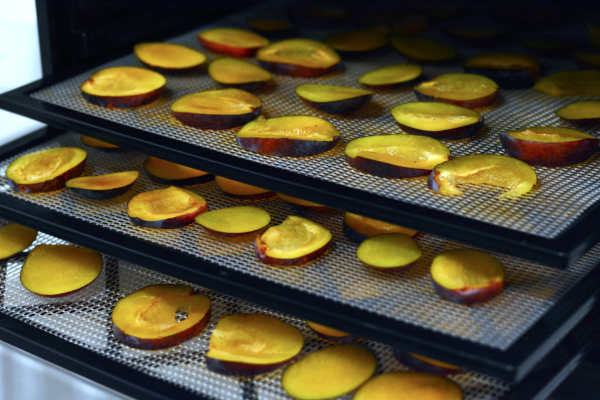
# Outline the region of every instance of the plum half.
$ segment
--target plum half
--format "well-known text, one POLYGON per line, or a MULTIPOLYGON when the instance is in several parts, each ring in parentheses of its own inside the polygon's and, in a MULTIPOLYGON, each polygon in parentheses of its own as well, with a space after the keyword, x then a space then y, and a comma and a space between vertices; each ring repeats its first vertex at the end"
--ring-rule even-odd
POLYGON ((352 241, 359 243, 369 237, 386 234, 398 233, 410 236, 415 236, 418 232, 412 229, 371 218, 348 212, 344 214, 343 228, 344 234, 352 241))
POLYGON ((443 144, 435 139, 424 136, 414 135, 378 135, 376 136, 368 136, 355 139, 348 143, 345 149, 346 160, 352 167, 363 172, 381 177, 394 178, 408 178, 426 175, 437 165, 449 159, 451 151, 443 144))
POLYGON ((347 55, 356 55, 374 51, 383 47, 387 44, 387 37, 386 33, 375 29, 365 29, 356 31, 342 32, 334 33, 326 38, 325 43, 327 44, 337 51, 347 55))
POLYGON ((134 46, 134 53, 139 60, 150 67, 169 70, 180 70, 198 67, 206 61, 206 56, 202 53, 186 46, 164 42, 151 42, 147 43, 139 43, 134 46))
POLYGON ((0 260, 3 260, 21 252, 30 246, 37 237, 37 231, 25 226, 15 223, 10 223, 0 227, 0 260))
POLYGON ((332 239, 332 234, 327 228, 317 223, 305 218, 296 216, 288 216, 281 224, 271 227, 255 239, 255 250, 259 259, 266 264, 287 266, 300 265, 315 259, 326 252, 332 239))
POLYGON ((468 249, 456 249, 446 251, 439 254, 433 259, 430 270, 434 288, 440 297, 456 303, 468 305, 487 301, 496 296, 501 292, 504 286, 504 268, 501 262, 494 257, 483 251, 468 249))
POLYGON ((256 50, 269 44, 268 39, 248 30, 233 28, 212 28, 204 31, 198 34, 198 39, 206 48, 215 52, 228 54, 237 57, 249 57, 254 55, 256 50))
POLYGON ((284 372, 281 379, 282 386, 288 395, 296 399, 308 400, 337 398, 355 390, 368 380, 375 372, 377 362, 375 357, 369 349, 363 346, 348 344, 341 344, 320 349, 309 354, 288 367, 284 372))
POLYGON ((92 199, 99 200, 107 199, 121 195, 131 188, 139 176, 139 172, 132 170, 93 176, 89 176, 73 178, 66 182, 66 187, 80 196, 92 199))
POLYGON ((258 232, 265 228, 270 222, 271 218, 268 212, 258 207, 246 206, 236 206, 205 212, 196 217, 195 221, 209 231, 226 236, 230 236, 241 235, 254 232, 258 232))
POLYGON ((307 325, 321 337, 328 340, 333 340, 335 341, 348 339, 351 337, 349 333, 320 324, 310 321, 306 321, 307 325))
POLYGON ((474 110, 452 104, 437 102, 411 102, 392 107, 391 114, 403 130, 409 133, 423 135, 439 139, 461 139, 471 137, 479 130, 483 123, 483 116, 474 110))
POLYGON ((222 85, 236 87, 245 90, 254 90, 263 85, 272 78, 272 74, 258 65, 242 60, 229 57, 224 57, 211 62, 208 68, 208 73, 211 78, 222 85))
POLYGON ((275 193, 267 189, 262 188, 220 176, 215 176, 215 182, 223 192, 231 196, 246 200, 255 200, 273 196, 275 195, 275 193))
POLYGON ((263 34, 269 37, 282 35, 289 32, 293 29, 293 25, 285 19, 280 18, 264 17, 248 18, 246 23, 250 28, 263 34))
POLYGON ((155 228, 179 228, 187 225, 193 222, 195 217, 206 210, 207 204, 203 197, 193 192, 173 186, 163 189, 159 189, 140 193, 129 200, 127 212, 133 224, 144 227, 155 228))
POLYGON ((396 350, 394 352, 395 357, 402 363, 418 371, 432 374, 443 375, 451 375, 463 373, 463 369, 457 366, 409 352, 407 353, 396 350))
POLYGON ((456 51, 451 47, 439 42, 424 38, 407 36, 396 36, 391 39, 391 45, 401 54, 408 58, 418 62, 431 62, 435 63, 449 61, 455 59, 457 55, 456 51))
POLYGON ((388 88, 400 85, 415 80, 422 74, 422 67, 416 64, 400 64, 398 65, 394 65, 382 67, 366 73, 360 76, 357 83, 373 88, 388 88))
POLYGON ((425 101, 436 101, 453 104, 464 107, 470 108, 474 108, 486 106, 494 102, 498 93, 498 85, 490 79, 482 75, 461 73, 449 73, 438 76, 432 80, 423 82, 415 87, 415 93, 418 100, 425 101))
POLYGON ((195 292, 190 286, 162 284, 158 285, 147 286, 132 293, 118 301, 112 312, 112 326, 115 337, 124 344, 140 349, 153 350, 174 346, 192 338, 201 333, 209 321, 210 313, 210 299, 204 295, 195 292))
POLYGON ((281 193, 277 193, 277 197, 288 203, 308 209, 315 211, 328 211, 332 209, 322 204, 292 196, 281 193))
POLYGON ((348 87, 330 85, 306 83, 296 87, 295 92, 300 98, 312 106, 324 112, 332 114, 343 114, 350 113, 357 110, 367 104, 371 99, 374 93, 370 90, 348 87))
POLYGON ((211 371, 227 375, 244 376, 251 376, 272 371, 279 368, 297 356, 303 348, 304 338, 298 329, 272 316, 260 314, 235 314, 222 317, 217 323, 211 334, 209 348, 206 357, 207 368, 211 371))
POLYGON ((564 71, 555 73, 538 80, 534 86, 535 89, 551 96, 600 96, 600 70, 579 70, 577 71, 564 71))
POLYGON ((85 135, 81 135, 80 138, 81 143, 87 146, 106 151, 115 151, 121 148, 117 145, 111 143, 85 135))
POLYGON ((82 84, 80 88, 83 96, 86 100, 93 104, 109 108, 130 108, 150 103, 158 97, 166 84, 166 78, 158 72, 143 68, 126 66, 119 67, 110 67, 96 72, 82 84))
POLYGON ((556 111, 556 113, 560 118, 568 120, 572 122, 590 122, 600 120, 600 101, 578 101, 569 104, 556 111))
POLYGON ((161 184, 181 186, 188 186, 205 183, 214 179, 213 175, 207 172, 155 157, 148 156, 143 164, 143 167, 150 179, 155 182, 161 184))
POLYGON ((463 395, 461 387, 453 381, 445 377, 420 372, 408 371, 398 371, 381 374, 370 380, 358 390, 353 398, 355 400, 392 399, 396 398, 400 392, 403 400, 463 400, 463 395))
POLYGON ((500 140, 506 151, 512 157, 517 158, 532 165, 541 165, 549 167, 562 166, 582 162, 588 159, 598 151, 599 141, 596 137, 574 129, 559 127, 530 127, 518 131, 504 132, 500 134, 500 140))
POLYGON ((516 198, 530 191, 537 182, 537 177, 535 172, 528 164, 515 158, 501 155, 478 154, 464 156, 439 164, 432 170, 428 180, 429 187, 434 191, 447 196, 460 196, 464 193, 456 186, 463 184, 486 184, 510 189, 499 196, 502 198, 516 198))
POLYGON ((539 64, 531 57, 523 55, 510 53, 488 53, 473 57, 466 61, 464 68, 466 72, 476 74, 483 75, 498 83, 500 87, 511 89, 531 87, 537 79, 540 69, 539 64))
POLYGON ((9 164, 6 170, 6 176, 11 182, 14 188, 19 191, 26 193, 44 192, 51 191, 63 188, 69 179, 79 176, 83 171, 87 156, 87 152, 79 148, 73 147, 61 147, 48 149, 26 154, 18 158, 9 164))
POLYGON ((236 135, 237 142, 242 148, 262 154, 280 156, 303 157, 322 153, 335 147, 340 138, 340 134, 333 124, 321 118, 309 116, 282 116, 268 119, 261 117, 245 125, 236 135))
POLYGON ((174 102, 171 107, 171 111, 174 117, 185 125, 199 128, 210 129, 228 129, 243 125, 259 116, 262 108, 262 103, 260 99, 254 95, 246 91, 234 88, 226 88, 228 89, 213 90, 198 92, 185 95, 174 102))
POLYGON ((275 73, 299 77, 312 77, 324 74, 332 70, 340 63, 341 59, 337 53, 328 46, 320 42, 309 39, 287 39, 272 44, 257 51, 257 58, 265 68, 275 73))
POLYGON ((103 265, 102 255, 90 249, 69 245, 54 245, 42 244, 35 247, 26 258, 20 273, 20 281, 26 289, 40 296, 55 297, 71 294, 89 285, 100 275, 103 265))
POLYGON ((394 270, 405 269, 409 267, 422 256, 422 252, 414 239, 407 235, 396 233, 387 234, 369 237, 362 242, 357 249, 356 254, 357 258, 364 264, 370 267, 380 270, 394 270))

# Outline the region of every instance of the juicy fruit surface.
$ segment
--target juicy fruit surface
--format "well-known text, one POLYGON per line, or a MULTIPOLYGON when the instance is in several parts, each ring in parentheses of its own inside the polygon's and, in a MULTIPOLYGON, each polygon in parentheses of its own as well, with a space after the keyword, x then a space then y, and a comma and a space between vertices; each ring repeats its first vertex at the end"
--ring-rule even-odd
POLYGON ((326 206, 318 203, 303 199, 302 199, 284 194, 280 193, 277 193, 277 196, 283 200, 289 203, 297 205, 304 207, 321 208, 326 208, 326 206))
POLYGON ((261 314, 235 314, 223 317, 219 320, 211 334, 209 348, 206 357, 227 361, 258 365, 273 364, 284 362, 293 358, 301 351, 304 344, 304 339, 300 331, 296 328, 274 317, 261 314))
POLYGON ((508 135, 517 139, 545 143, 557 143, 578 141, 586 139, 597 139, 593 136, 574 129, 559 127, 531 127, 523 130, 509 132, 508 135))
POLYGON ((445 103, 435 102, 412 102, 399 105, 392 108, 391 113, 395 120, 401 124, 412 128, 429 131, 440 131, 472 125, 478 123, 483 117, 477 112, 467 108, 445 103))
POLYGON ((489 96, 495 93, 498 89, 498 85, 493 81, 481 75, 460 73, 442 74, 430 81, 423 82, 415 87, 415 90, 427 96, 453 100, 468 100, 481 98, 489 96))
POLYGON ((556 114, 560 117, 564 119, 572 120, 587 119, 593 119, 600 118, 600 101, 579 101, 567 105, 556 111, 556 114))
POLYGON ((133 197, 128 204, 128 215, 133 218, 138 218, 145 221, 157 221, 176 217, 191 214, 206 207, 206 201, 196 193, 173 186, 163 189, 159 189, 141 193, 133 197))
POLYGON ((229 234, 241 234, 256 231, 263 228, 269 224, 271 219, 269 213, 262 209, 257 207, 247 206, 239 206, 220 209, 203 213, 196 217, 196 222, 209 230, 229 234))
POLYGON ((6 176, 17 184, 32 184, 44 182, 60 176, 83 162, 87 156, 87 152, 79 148, 73 147, 59 147, 27 154, 20 157, 11 163, 6 170, 6 176))
POLYGON ((339 338, 348 337, 349 335, 348 333, 320 324, 311 321, 307 321, 307 325, 316 332, 327 337, 335 338, 339 338))
POLYGON ((257 59, 262 61, 297 65, 314 68, 328 68, 338 64, 341 60, 338 54, 328 46, 320 42, 309 39, 289 39, 274 43, 257 51, 257 59))
POLYGON ((309 84, 303 84, 296 87, 295 91, 298 96, 312 102, 331 102, 349 99, 362 96, 372 95, 373 91, 356 88, 337 86, 331 85, 313 84, 307 83, 309 84))
POLYGON ((0 228, 0 260, 10 257, 21 252, 31 245, 37 236, 37 231, 22 225, 14 223, 10 223, 1 227, 0 228))
POLYGON ((369 86, 388 86, 410 81, 419 77, 422 73, 422 67, 415 64, 400 64, 398 65, 388 66, 377 69, 364 74, 358 79, 358 83, 369 86))
POLYGON ((439 193, 450 196, 459 196, 464 193, 456 186, 462 184, 487 184, 510 189, 499 197, 504 198, 515 198, 530 191, 537 182, 537 177, 534 170, 524 162, 507 156, 495 155, 468 155, 445 162, 435 167, 431 174, 430 179, 434 179, 439 187, 439 193))
POLYGON ((448 160, 450 153, 448 148, 440 142, 434 139, 427 137, 415 135, 380 135, 378 136, 369 136, 360 138, 353 140, 346 146, 345 153, 347 157, 352 158, 360 157, 377 161, 398 166, 421 169, 431 169, 438 164, 448 160))
POLYGON ((479 55, 471 58, 465 63, 465 67, 477 68, 514 70, 525 69, 530 70, 536 74, 539 72, 539 64, 531 57, 518 54, 508 53, 499 53, 488 53, 479 55))
POLYGON ((397 372, 391 372, 376 376, 359 389, 352 400, 389 400, 398 399, 400 393, 402 400, 462 400, 463 396, 461 388, 451 380, 447 378, 425 373, 408 371, 401 371, 397 372))
POLYGON ((341 134, 336 129, 330 122, 320 118, 309 116, 283 116, 285 117, 265 118, 259 118, 246 124, 236 135, 239 137, 256 138, 279 139, 284 138, 298 140, 323 141, 332 141, 341 134))
POLYGON ((450 60, 456 58, 456 53, 454 49, 441 43, 427 39, 416 37, 402 36, 392 38, 391 41, 392 46, 399 52, 409 58, 419 61, 428 62, 426 61, 437 62, 450 60))
POLYGON ((289 216, 279 225, 273 226, 266 230, 259 238, 266 247, 266 255, 273 258, 282 259, 293 259, 301 257, 314 252, 324 247, 331 241, 332 235, 328 229, 321 225, 305 218, 296 216, 289 216))
POLYGON ((330 46, 339 51, 352 52, 362 52, 371 51, 385 46, 387 42, 387 38, 385 33, 377 30, 359 30, 361 31, 343 32, 337 33, 330 36, 326 39, 326 43, 330 46))
POLYGON ((404 234, 410 236, 414 236, 418 231, 383 221, 348 212, 346 212, 344 216, 344 221, 348 227, 349 227, 359 234, 369 237, 378 235, 396 233, 404 234))
POLYGON ((159 178, 167 180, 181 180, 193 178, 205 175, 207 174, 207 172, 189 167, 162 159, 150 156, 144 161, 143 167, 148 173, 159 178))
POLYGON ((265 189, 227 178, 220 176, 216 176, 215 179, 216 184, 225 192, 233 195, 244 196, 251 196, 258 195, 271 192, 267 189, 265 189))
POLYGON ((198 37, 208 42, 239 48, 256 48, 266 46, 269 42, 267 39, 257 34, 247 30, 232 28, 216 28, 207 30, 198 34, 198 37))
POLYGON ((75 188, 91 190, 108 190, 122 187, 130 185, 139 177, 139 171, 123 171, 120 172, 94 176, 89 176, 74 178, 67 181, 66 186, 70 188, 75 188))
POLYGON ((171 111, 177 113, 185 113, 211 115, 238 115, 251 113, 263 105, 259 98, 252 94, 243 90, 232 88, 227 89, 223 89, 198 92, 186 95, 175 101, 171 107, 171 111))
POLYGON ((579 71, 565 71, 556 73, 545 77, 541 79, 535 84, 534 89, 553 96, 600 96, 600 70, 583 70, 579 71))
POLYGON ((415 240, 409 236, 401 234, 386 234, 370 237, 363 241, 359 246, 356 253, 358 259, 365 264, 377 268, 397 268, 406 266, 417 260, 421 257, 422 253, 415 240))
POLYGON ((89 249, 68 245, 49 245, 43 244, 35 247, 28 256, 21 271, 21 282, 26 289, 43 296, 57 296, 70 293, 86 286, 92 282, 99 276, 103 265, 102 254, 89 249))
POLYGON ((211 78, 222 84, 229 84, 231 85, 269 81, 272 77, 271 73, 259 66, 252 63, 234 58, 221 58, 214 61, 209 65, 208 72, 211 78))
POLYGON ((191 287, 180 285, 170 285, 164 284, 145 287, 119 300, 112 312, 112 322, 122 332, 127 335, 142 339, 158 339, 174 335, 187 330, 202 321, 210 310, 210 300, 205 295, 193 292, 191 287), (178 321, 175 314, 179 311, 188 315, 185 319, 178 321))
POLYGON ((323 348, 310 354, 288 367, 282 375, 282 388, 291 396, 297 399, 303 399, 307 400, 336 398, 352 391, 364 383, 374 374, 377 362, 371 351, 364 347, 356 345, 339 345, 323 348))
POLYGON ((433 260, 431 266, 431 275, 434 281, 444 288, 452 290, 471 289, 486 287, 494 282, 502 282, 504 279, 504 268, 501 262, 483 251, 467 249, 457 249, 443 252, 437 255, 433 260))
POLYGON ((96 148, 105 149, 117 149, 121 148, 117 145, 85 135, 81 135, 81 140, 82 144, 92 147, 96 148))
POLYGON ((81 87, 82 91, 88 94, 96 96, 117 97, 134 96, 151 92, 163 87, 166 83, 166 78, 162 75, 154 71, 147 69, 135 67, 111 67, 99 71, 93 74, 89 79, 85 81, 81 87))
POLYGON ((156 67, 168 69, 180 69, 191 68, 200 65, 205 62, 206 58, 204 54, 186 46, 163 42, 154 42, 150 43, 142 43, 134 45, 134 53, 140 60, 146 64, 156 67))

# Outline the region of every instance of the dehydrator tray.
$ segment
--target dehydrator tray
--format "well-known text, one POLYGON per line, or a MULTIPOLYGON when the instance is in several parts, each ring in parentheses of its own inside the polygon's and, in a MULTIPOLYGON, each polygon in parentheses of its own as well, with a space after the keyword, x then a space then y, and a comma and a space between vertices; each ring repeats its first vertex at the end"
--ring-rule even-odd
MULTIPOLYGON (((67 235, 69 240, 138 262, 142 259, 169 265, 169 274, 217 289, 227 287, 228 292, 302 316, 314 315, 314 320, 339 326, 360 335, 458 363, 509 380, 519 380, 590 310, 596 300, 592 294, 596 292, 594 281, 600 274, 597 264, 600 257, 600 245, 593 248, 577 263, 565 270, 552 269, 507 255, 495 254, 507 267, 507 286, 502 294, 490 302, 474 307, 462 306, 442 300, 434 292, 428 273, 431 260, 440 251, 465 246, 428 234, 420 234, 416 238, 425 254, 410 271, 388 273, 370 270, 355 258, 356 244, 347 240, 341 232, 343 215, 338 212, 304 212, 276 199, 267 199, 254 203, 269 211, 275 224, 291 214, 302 213, 328 227, 334 235, 334 248, 325 256, 306 266, 289 268, 277 268, 260 263, 254 253, 252 240, 226 240, 209 234, 197 224, 171 231, 133 227, 126 212, 126 203, 134 194, 160 187, 149 180, 143 172, 129 192, 111 200, 97 201, 80 198, 67 190, 29 195, 13 191, 8 180, 2 175, 10 161, 27 152, 58 146, 81 146, 78 135, 66 133, 0 161, 0 207, 6 217, 20 220, 15 215, 67 235), (252 289, 259 291, 253 295, 243 292, 252 289)), ((83 175, 99 174, 134 169, 141 171, 144 155, 135 151, 108 152, 87 148, 89 157, 83 175)), ((213 182, 192 188, 208 200, 209 210, 240 204, 239 200, 225 196, 213 182)))

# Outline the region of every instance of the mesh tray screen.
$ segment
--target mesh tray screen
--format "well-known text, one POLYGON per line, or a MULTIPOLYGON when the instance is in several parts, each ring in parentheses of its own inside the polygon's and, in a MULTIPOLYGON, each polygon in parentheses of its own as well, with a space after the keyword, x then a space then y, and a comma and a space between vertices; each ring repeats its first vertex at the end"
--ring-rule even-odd
MULTIPOLYGON (((0 264, 0 311, 67 341, 78 345, 152 376, 175 384, 192 392, 220 399, 282 399, 289 398, 280 386, 281 370, 251 379, 240 379, 224 376, 208 371, 205 366, 204 354, 208 348, 210 334, 217 320, 227 314, 258 312, 277 316, 299 328, 305 337, 304 355, 329 344, 311 331, 304 321, 190 284, 211 298, 211 321, 200 335, 180 345, 164 350, 148 351, 129 348, 116 340, 111 329, 111 311, 118 300, 128 294, 147 285, 162 283, 187 283, 105 255, 103 273, 92 285, 77 293, 60 298, 42 298, 31 293, 22 286, 19 278, 21 267, 26 256, 27 251, 0 264)), ((472 372, 454 378, 465 391, 465 399, 490 400, 499 398, 509 389, 504 383, 495 379, 472 372)), ((378 373, 407 369, 396 361, 390 347, 379 343, 360 340, 376 354, 378 362, 378 373)), ((48 235, 40 233, 32 246, 43 243, 67 243, 48 235)))
MULTIPOLYGON (((596 161, 574 166, 558 168, 535 167, 542 188, 516 200, 498 199, 499 190, 488 187, 468 187, 465 195, 456 199, 435 194, 427 188, 425 178, 398 180, 374 177, 354 170, 344 161, 343 150, 344 144, 355 138, 368 135, 398 133, 402 132, 388 111, 395 105, 416 100, 411 90, 390 90, 378 91, 370 105, 349 117, 326 116, 342 133, 343 143, 323 155, 299 159, 258 155, 242 149, 235 143, 233 131, 210 131, 182 126, 170 114, 170 105, 182 95, 198 91, 219 88, 204 71, 172 74, 167 73, 167 91, 160 99, 149 105, 132 110, 110 110, 85 102, 78 87, 91 75, 89 71, 33 93, 31 97, 73 110, 162 136, 270 165, 275 168, 302 173, 315 178, 340 184, 401 201, 455 214, 546 238, 555 238, 599 199, 600 165, 596 161)), ((505 154, 498 138, 499 133, 531 126, 564 125, 569 127, 569 122, 561 122, 553 111, 575 99, 549 97, 532 90, 502 90, 498 107, 483 112, 487 126, 475 141, 447 142, 453 156, 490 153, 505 154)), ((359 60, 345 60, 345 72, 309 79, 275 76, 273 85, 257 93, 263 102, 264 114, 269 117, 298 114, 323 116, 302 102, 294 92, 295 86, 308 81, 357 87, 357 78, 364 73, 380 66, 406 62, 400 55, 388 53, 359 60)), ((432 77, 442 73, 463 71, 459 66, 436 67, 426 66, 425 75, 432 77)), ((196 35, 199 29, 171 40, 199 49, 196 35)), ((143 66, 133 54, 98 67, 125 65, 143 66)), ((238 15, 222 21, 218 25, 244 25, 245 15, 238 15)), ((307 31, 301 35, 323 39, 324 32, 307 31)), ((574 66, 553 59, 552 66, 567 68, 574 66)), ((598 124, 585 130, 593 134, 598 131, 598 124)), ((219 56, 208 51, 209 61, 219 56)), ((462 48, 462 53, 466 55, 474 49, 462 48)))
MULTIPOLYGON (((505 350, 523 334, 570 288, 595 267, 600 255, 600 245, 596 246, 567 270, 556 270, 504 255, 495 254, 507 267, 507 287, 501 295, 482 305, 470 307, 461 306, 438 298, 432 287, 428 272, 432 258, 443 250, 462 247, 460 243, 452 242, 430 235, 421 234, 416 238, 425 254, 410 271, 380 272, 364 267, 355 256, 356 244, 346 239, 341 230, 343 215, 336 212, 307 212, 306 216, 327 226, 334 235, 334 248, 327 255, 306 266, 291 268, 276 268, 259 263, 254 253, 252 240, 224 240, 211 235, 195 223, 182 229, 168 230, 149 229, 132 226, 126 211, 127 200, 135 194, 160 187, 141 174, 140 178, 129 192, 111 200, 98 201, 81 198, 67 190, 30 195, 12 191, 7 178, 0 176, 0 192, 114 231, 121 232, 159 245, 166 246, 221 265, 226 268, 292 287, 322 298, 347 304, 401 321, 499 349, 505 350)), ((124 153, 111 153, 88 149, 88 161, 83 175, 92 175, 133 169, 142 170, 144 155, 132 151, 124 153)), ((210 210, 240 204, 238 200, 224 196, 214 182, 193 188, 207 200, 210 210)), ((269 199, 257 203, 272 215, 274 224, 280 222, 288 215, 302 212, 277 199, 269 199)), ((80 142, 76 134, 66 134, 30 150, 61 146, 79 146, 80 142)), ((10 160, 0 161, 0 175, 3 175, 10 160)))

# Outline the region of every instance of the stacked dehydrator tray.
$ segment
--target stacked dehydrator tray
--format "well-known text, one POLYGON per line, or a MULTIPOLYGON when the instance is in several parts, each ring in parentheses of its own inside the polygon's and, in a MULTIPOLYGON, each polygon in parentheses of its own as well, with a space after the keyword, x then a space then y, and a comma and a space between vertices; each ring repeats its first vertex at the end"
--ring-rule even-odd
MULTIPOLYGON (((0 267, 0 338, 136 398, 286 399, 279 384, 280 371, 250 379, 229 378, 206 370, 204 359, 209 334, 217 318, 228 313, 257 311, 277 315, 301 329, 307 339, 304 354, 327 343, 306 329, 305 318, 351 332, 378 355, 378 372, 405 369, 392 356, 392 348, 417 353, 465 367, 469 372, 455 378, 465 390, 465 399, 543 399, 579 364, 589 346, 600 275, 600 245, 598 239, 600 166, 596 160, 567 168, 535 168, 542 185, 532 193, 515 200, 498 200, 498 189, 470 186, 463 197, 453 198, 433 194, 422 179, 399 181, 369 176, 352 169, 344 161, 342 144, 322 155, 297 159, 263 156, 243 150, 235 143, 233 130, 209 131, 178 125, 168 110, 175 99, 185 94, 218 87, 203 70, 183 73, 167 73, 167 90, 158 101, 130 110, 101 108, 84 101, 78 86, 94 71, 104 67, 122 65, 142 66, 132 53, 80 73, 53 75, 0 96, 0 107, 46 122, 51 126, 0 149, 0 217, 42 230, 35 244, 70 242, 104 252, 104 269, 100 278, 84 291, 59 299, 38 298, 21 287, 18 276, 25 254, 12 257, 0 267), (22 154, 56 146, 80 146, 79 132, 112 142, 128 150, 111 153, 89 148, 84 175, 141 169, 148 154, 331 206, 338 212, 302 211, 274 198, 257 201, 280 223, 287 215, 302 213, 331 229, 335 240, 331 252, 304 267, 278 268, 260 263, 253 252, 253 241, 223 240, 205 232, 198 224, 171 231, 133 227, 126 213, 127 200, 135 194, 160 187, 142 174, 131 190, 117 198, 101 202, 83 199, 66 190, 32 195, 14 191, 3 173, 10 162, 22 154), (110 311, 119 298, 145 285, 164 282, 187 282, 211 297, 214 309, 210 324, 200 336, 173 348, 157 351, 134 350, 119 343, 111 333, 110 311), (485 304, 468 307, 444 301, 435 294, 427 271, 432 259, 441 250, 475 246, 492 252, 507 268, 507 286, 501 295, 485 304), (386 273, 366 269, 355 257, 356 246, 342 234, 343 209, 417 229, 424 255, 410 271, 386 273)), ((447 143, 453 155, 484 153, 503 154, 497 133, 528 126, 562 124, 553 112, 574 98, 554 98, 529 90, 501 90, 500 105, 484 112, 485 129, 476 140, 447 143)), ((294 115, 322 115, 306 105, 293 93, 296 86, 307 81, 354 86, 359 75, 377 67, 406 61, 392 50, 371 58, 344 60, 345 71, 310 79, 274 76, 275 84, 257 92, 267 116, 294 115)), ((378 91, 369 107, 348 117, 325 116, 339 129, 344 143, 363 135, 401 133, 389 112, 391 106, 415 100, 411 89, 378 91)), ((206 199, 211 210, 240 203, 224 195, 213 182, 192 188, 206 199)), ((246 18, 259 8, 225 18, 211 26, 245 26, 246 18)), ((202 26, 182 35, 166 40, 199 48, 196 37, 202 26)), ((423 68, 427 76, 462 70, 459 63, 423 68)), ((545 72, 572 67, 566 60, 551 59, 545 72)), ((323 32, 311 29, 298 35, 322 39, 323 32)), ((462 50, 466 56, 477 51, 467 47, 462 50)), ((202 49, 212 61, 218 55, 202 49)), ((598 132, 599 126, 589 126, 588 133, 598 132)))

